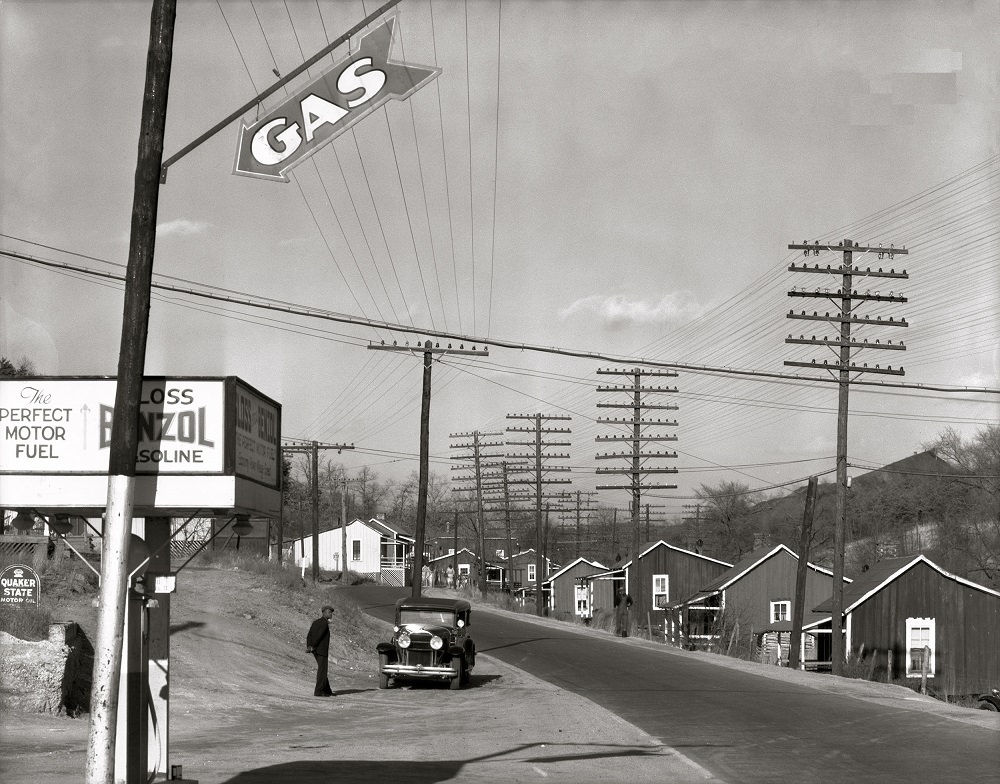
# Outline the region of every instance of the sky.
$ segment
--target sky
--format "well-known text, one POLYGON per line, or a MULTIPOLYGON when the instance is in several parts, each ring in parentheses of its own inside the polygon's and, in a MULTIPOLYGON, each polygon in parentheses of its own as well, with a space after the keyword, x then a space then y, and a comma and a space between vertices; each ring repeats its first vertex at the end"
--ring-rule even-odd
MULTIPOLYGON (((507 0, 402 0, 395 9, 394 60, 441 69, 438 76, 409 97, 377 108, 276 182, 232 174, 241 122, 235 121, 172 165, 160 190, 154 272, 158 283, 272 305, 267 310, 160 289, 153 292, 145 367, 147 375, 240 377, 282 405, 282 436, 355 447, 329 456, 353 472, 367 466, 386 482, 403 482, 418 469, 422 356, 417 352, 371 350, 372 343, 492 345, 487 356, 434 354, 430 432, 431 471, 448 478, 465 433, 479 431, 497 442, 519 439, 509 415, 550 414, 572 443, 548 463, 570 467, 571 491, 622 481, 594 471, 626 463, 594 458, 610 448, 595 438, 625 432, 598 419, 627 413, 596 405, 625 399, 598 386, 629 381, 596 372, 654 362, 684 365, 677 377, 646 380, 678 391, 648 393, 646 401, 674 405, 674 442, 649 447, 678 453, 646 464, 679 469, 645 499, 671 517, 696 501, 697 487, 733 480, 770 493, 787 492, 835 468, 837 391, 822 371, 785 366, 783 362, 833 359, 828 348, 784 343, 790 333, 833 337, 832 326, 787 319, 790 308, 831 310, 833 301, 792 299, 789 290, 838 285, 839 278, 789 272, 803 257, 788 244, 819 241, 905 247, 909 254, 862 264, 907 270, 908 280, 868 280, 857 287, 901 290, 908 302, 871 304, 864 312, 908 321, 907 329, 867 328, 858 336, 906 342, 906 351, 862 351, 856 361, 905 366, 905 377, 862 374, 858 380, 911 386, 852 386, 848 457, 853 474, 907 457, 951 426, 967 437, 1000 420, 1000 217, 1000 2, 702 2, 507 0), (317 318, 339 313, 357 324, 317 318)), ((0 355, 29 358, 44 375, 115 375, 121 335, 123 283, 32 263, 26 257, 121 275, 128 258, 131 209, 151 7, 150 0, 4 0, 0 11, 0 355)), ((164 150, 169 157, 378 8, 359 0, 178 0, 164 150)), ((346 44, 243 117, 249 125, 349 53, 346 44)), ((625 508, 629 493, 602 489, 597 502, 625 508)), ((808 262, 839 265, 841 254, 827 253, 808 262)))

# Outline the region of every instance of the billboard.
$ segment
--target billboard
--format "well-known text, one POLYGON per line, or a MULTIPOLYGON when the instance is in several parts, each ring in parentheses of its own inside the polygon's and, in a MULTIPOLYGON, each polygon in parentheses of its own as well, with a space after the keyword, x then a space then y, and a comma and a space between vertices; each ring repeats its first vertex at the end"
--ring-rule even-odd
MULTIPOLYGON (((280 405, 238 378, 148 377, 143 380, 138 425, 138 442, 135 471, 139 483, 136 503, 146 510, 211 508, 231 509, 274 516, 281 481, 280 405)), ((104 506, 117 379, 109 377, 36 377, 0 379, 0 507, 55 508, 98 508, 104 506)))
MULTIPOLYGON (((32 378, 0 380, 0 472, 31 473, 107 473, 110 458, 111 430, 117 382, 114 378, 94 379, 68 378, 32 378)), ((225 469, 224 452, 224 384, 223 380, 171 379, 144 379, 140 407, 136 473, 223 473, 225 469)))

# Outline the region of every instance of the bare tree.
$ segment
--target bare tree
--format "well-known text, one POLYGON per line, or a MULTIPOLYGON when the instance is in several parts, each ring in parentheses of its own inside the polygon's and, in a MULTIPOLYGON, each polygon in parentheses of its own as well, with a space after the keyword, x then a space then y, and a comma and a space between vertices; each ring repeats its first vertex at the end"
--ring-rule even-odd
POLYGON ((757 523, 752 512, 762 499, 760 493, 751 491, 748 484, 732 481, 724 481, 715 486, 701 484, 695 493, 704 503, 704 517, 707 530, 711 532, 713 550, 721 557, 737 560, 753 549, 754 539, 757 523))
POLYGON ((1000 426, 988 425, 970 439, 965 439, 954 429, 948 428, 931 444, 924 446, 957 469, 956 475, 948 479, 945 497, 946 503, 938 521, 936 549, 945 567, 993 587, 1000 585, 1000 426))

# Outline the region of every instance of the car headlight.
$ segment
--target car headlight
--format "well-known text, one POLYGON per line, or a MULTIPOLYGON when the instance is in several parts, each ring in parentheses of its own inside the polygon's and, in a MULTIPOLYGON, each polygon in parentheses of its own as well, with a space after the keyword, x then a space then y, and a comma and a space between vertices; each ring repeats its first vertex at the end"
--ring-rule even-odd
POLYGON ((444 642, 442 638, 436 635, 433 635, 430 640, 430 647, 434 650, 440 650, 443 646, 444 642))
POLYGON ((404 631, 399 633, 397 637, 397 643, 400 647, 405 649, 410 647, 411 641, 410 635, 404 631))

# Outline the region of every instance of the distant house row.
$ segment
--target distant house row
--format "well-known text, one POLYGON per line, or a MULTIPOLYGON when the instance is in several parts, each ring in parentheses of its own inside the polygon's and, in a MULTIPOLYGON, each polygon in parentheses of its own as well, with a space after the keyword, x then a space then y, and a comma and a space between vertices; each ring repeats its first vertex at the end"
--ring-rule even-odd
MULTIPOLYGON (((613 571, 582 558, 552 574, 543 585, 550 614, 556 617, 590 619, 601 611, 612 612, 615 590, 623 586, 633 599, 632 614, 638 625, 660 629, 673 644, 710 648, 719 642, 721 630, 734 634, 739 626, 745 633, 777 641, 785 660, 792 626, 798 556, 784 544, 757 549, 734 566, 660 541, 645 545, 638 558, 613 571)), ((982 693, 1000 684, 1000 593, 948 572, 921 555, 902 558, 883 559, 854 582, 845 578, 843 630, 847 655, 863 657, 871 673, 891 678, 919 678, 923 672, 925 651, 929 652, 928 674, 952 694, 982 693)), ((806 574, 800 661, 816 664, 831 661, 833 574, 809 562, 806 574)))
MULTIPOLYGON (((545 560, 542 575, 536 574, 537 554, 533 549, 486 563, 488 584, 530 594, 540 585, 548 615, 565 620, 590 620, 602 612, 612 613, 614 595, 620 586, 633 598, 632 617, 639 626, 660 630, 668 641, 681 646, 714 648, 723 630, 775 640, 786 660, 792 624, 798 556, 784 544, 757 549, 735 565, 658 540, 641 547, 638 557, 614 569, 582 557, 562 567, 545 560)), ((972 693, 1000 686, 1000 593, 949 573, 922 555, 882 560, 855 581, 845 579, 843 628, 848 656, 863 655, 872 672, 896 678, 921 676, 925 649, 929 649, 928 673, 953 693, 972 693)), ((348 569, 387 584, 404 586, 415 539, 381 520, 354 521, 347 526, 348 569)), ((834 575, 827 569, 807 563, 800 660, 814 665, 831 660, 831 607, 834 575)), ((449 564, 458 583, 478 580, 479 558, 470 549, 460 548, 427 560, 436 585, 442 585, 449 564)), ((319 534, 320 568, 339 571, 343 536, 339 528, 319 534)), ((305 564, 312 563, 311 536, 291 543, 291 554, 305 564)))

